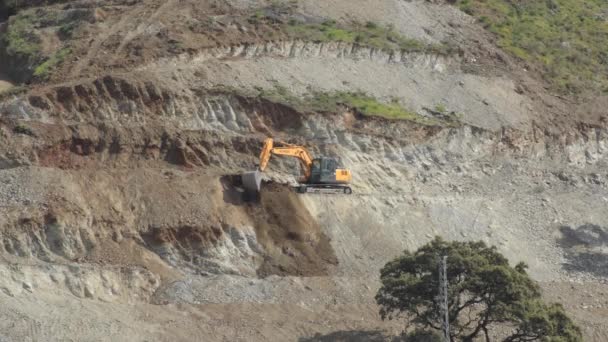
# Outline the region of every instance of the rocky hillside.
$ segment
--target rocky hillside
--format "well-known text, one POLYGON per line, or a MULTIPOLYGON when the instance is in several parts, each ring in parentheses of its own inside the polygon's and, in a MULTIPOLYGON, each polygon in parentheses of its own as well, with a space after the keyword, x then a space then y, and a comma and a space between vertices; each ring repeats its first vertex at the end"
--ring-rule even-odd
MULTIPOLYGON (((498 247, 513 263, 525 261, 548 299, 561 302, 583 329, 586 341, 607 341, 607 230, 608 172, 608 133, 601 78, 579 83, 541 56, 558 56, 556 47, 544 52, 519 44, 508 32, 527 32, 497 0, 482 8, 478 1, 366 0, 231 1, 81 0, 44 3, 22 2, 0 26, 0 303, 0 338, 8 340, 48 340, 363 341, 387 339, 403 331, 402 321, 381 322, 373 298, 378 286, 378 269, 404 249, 413 249, 438 235, 453 240, 483 240, 498 247), (297 194, 290 189, 298 174, 297 164, 289 159, 272 159, 260 201, 246 202, 234 176, 254 168, 262 139, 268 136, 308 146, 317 155, 338 156, 354 175, 352 196, 297 194)), ((600 73, 603 61, 584 69, 600 73)), ((599 19, 589 30, 607 25, 599 19)), ((556 0, 564 11, 570 1, 556 0)))

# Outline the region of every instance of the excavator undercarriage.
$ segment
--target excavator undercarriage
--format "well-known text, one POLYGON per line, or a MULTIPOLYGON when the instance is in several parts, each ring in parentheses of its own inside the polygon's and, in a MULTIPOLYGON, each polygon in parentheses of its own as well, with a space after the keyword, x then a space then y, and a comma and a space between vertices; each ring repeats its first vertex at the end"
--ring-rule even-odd
POLYGON ((327 184, 303 184, 296 187, 297 192, 302 193, 313 193, 334 194, 351 194, 352 190, 349 186, 345 185, 327 184))

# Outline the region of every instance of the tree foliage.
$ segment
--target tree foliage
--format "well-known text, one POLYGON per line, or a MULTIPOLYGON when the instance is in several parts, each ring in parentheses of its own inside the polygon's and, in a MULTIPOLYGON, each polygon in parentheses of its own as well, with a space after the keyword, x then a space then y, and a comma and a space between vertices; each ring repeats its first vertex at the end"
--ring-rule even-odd
POLYGON ((569 319, 560 305, 556 304, 548 305, 542 302, 539 286, 526 274, 526 265, 521 263, 514 267, 510 266, 507 259, 497 251, 495 247, 488 247, 482 242, 447 242, 437 238, 413 253, 406 250, 403 255, 385 265, 381 272, 382 286, 376 296, 382 318, 389 319, 404 315, 413 323, 424 328, 441 329, 438 296, 438 267, 441 256, 448 255, 448 267, 447 271, 450 332, 453 339, 471 341, 479 336, 485 336, 486 341, 490 340, 490 330, 498 325, 509 328, 512 332, 503 340, 510 342, 538 341, 571 342, 582 340, 580 329, 569 319))

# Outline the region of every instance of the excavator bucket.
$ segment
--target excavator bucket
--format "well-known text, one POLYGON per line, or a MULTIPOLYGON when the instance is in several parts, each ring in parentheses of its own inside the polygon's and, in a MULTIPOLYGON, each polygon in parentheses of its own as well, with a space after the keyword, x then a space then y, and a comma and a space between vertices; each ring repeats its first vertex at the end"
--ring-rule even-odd
POLYGON ((262 174, 260 170, 264 170, 269 162, 272 153, 273 145, 273 138, 266 138, 260 156, 260 162, 259 169, 255 171, 243 173, 241 176, 242 184, 245 190, 248 195, 258 195, 261 189, 262 174))
POLYGON ((241 175, 242 184, 246 192, 250 194, 257 194, 260 192, 261 188, 262 172, 255 170, 257 171, 247 172, 241 175))

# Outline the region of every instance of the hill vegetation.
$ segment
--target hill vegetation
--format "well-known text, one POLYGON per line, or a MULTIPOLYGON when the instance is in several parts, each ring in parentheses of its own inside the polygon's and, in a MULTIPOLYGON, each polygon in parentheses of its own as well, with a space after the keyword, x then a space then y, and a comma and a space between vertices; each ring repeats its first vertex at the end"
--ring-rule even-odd
POLYGON ((557 92, 577 94, 587 90, 608 92, 608 48, 608 2, 601 0, 546 0, 542 1, 476 0, 457 0, 456 2, 463 11, 476 17, 489 30, 498 36, 498 45, 523 60, 540 63, 544 69, 546 78, 557 92))
POLYGON ((82 13, 77 11, 65 12, 56 9, 38 8, 22 9, 17 13, 9 18, 6 30, 0 33, 0 53, 5 59, 6 73, 14 80, 20 82, 29 82, 33 77, 39 80, 46 80, 55 69, 59 65, 70 55, 71 51, 67 46, 72 33, 82 19, 78 16, 86 16, 87 12, 82 13), (48 33, 52 32, 57 35, 61 43, 51 51, 42 51, 44 37, 42 31, 48 33))
POLYGON ((378 117, 390 120, 404 120, 427 126, 459 126, 458 114, 450 115, 444 108, 444 112, 439 112, 440 117, 431 117, 422 115, 402 104, 399 99, 393 98, 388 101, 383 101, 361 91, 353 91, 349 92, 339 91, 328 92, 316 91, 300 96, 292 93, 284 87, 276 86, 268 89, 258 88, 252 91, 245 91, 230 87, 219 87, 214 89, 214 93, 231 94, 238 94, 245 97, 261 99, 291 107, 301 112, 310 113, 314 112, 321 113, 338 113, 346 107, 365 117, 378 117))
POLYGON ((398 50, 412 52, 421 52, 441 54, 447 55, 453 52, 453 48, 447 44, 430 44, 414 39, 406 37, 396 32, 392 26, 383 26, 373 22, 368 22, 364 24, 358 23, 353 23, 349 25, 338 25, 334 20, 326 21, 320 24, 316 23, 305 23, 294 20, 290 20, 285 29, 289 36, 298 39, 306 41, 320 42, 339 41, 349 43, 353 43, 385 50, 398 50))
POLYGON ((286 3, 276 2, 269 6, 255 11, 248 17, 248 23, 254 25, 273 25, 292 39, 321 43, 326 42, 342 42, 356 44, 384 50, 398 50, 410 52, 421 52, 447 55, 455 52, 457 48, 447 43, 431 44, 423 41, 403 36, 391 25, 383 25, 379 23, 370 21, 364 22, 352 21, 338 22, 334 20, 319 20, 305 19, 295 15, 293 3, 286 3))

